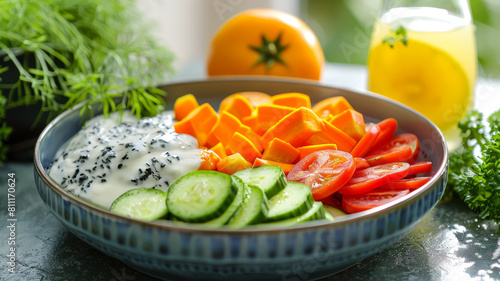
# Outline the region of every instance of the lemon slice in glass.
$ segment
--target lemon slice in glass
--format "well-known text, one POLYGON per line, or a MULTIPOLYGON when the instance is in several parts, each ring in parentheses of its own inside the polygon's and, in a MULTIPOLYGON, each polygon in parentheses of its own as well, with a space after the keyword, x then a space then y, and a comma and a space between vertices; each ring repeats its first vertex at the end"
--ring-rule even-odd
POLYGON ((383 95, 407 105, 425 115, 442 130, 446 130, 457 124, 465 115, 471 100, 471 91, 470 82, 462 66, 452 57, 444 51, 422 42, 416 40, 408 39, 408 45, 396 44, 392 47, 382 43, 373 47, 368 62, 369 74, 368 87, 371 91, 383 95))

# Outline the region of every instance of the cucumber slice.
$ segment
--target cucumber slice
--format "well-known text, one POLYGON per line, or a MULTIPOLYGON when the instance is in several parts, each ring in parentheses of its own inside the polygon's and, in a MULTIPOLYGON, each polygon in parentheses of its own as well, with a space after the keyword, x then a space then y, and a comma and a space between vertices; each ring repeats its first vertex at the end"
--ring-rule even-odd
POLYGON ((331 222, 334 222, 335 220, 334 216, 327 210, 328 209, 324 207, 325 217, 325 219, 331 222))
POLYGON ((324 204, 324 207, 328 212, 330 214, 334 217, 338 217, 346 215, 348 215, 348 213, 347 213, 341 209, 335 207, 327 204, 324 204))
POLYGON ((153 221, 164 217, 168 214, 168 209, 166 203, 167 193, 161 190, 143 187, 129 190, 114 200, 110 208, 111 212, 136 219, 147 221, 153 221))
POLYGON ((318 201, 313 203, 312 207, 306 212, 304 214, 291 218, 273 222, 269 222, 256 225, 262 227, 268 227, 277 228, 288 227, 296 225, 300 223, 308 221, 325 219, 325 210, 323 206, 322 202, 318 201))
POLYGON ((245 226, 254 224, 262 222, 266 218, 269 208, 267 199, 263 191, 259 187, 246 185, 243 203, 231 219, 228 224, 232 228, 241 228, 245 226))
POLYGON ((234 175, 238 177, 244 181, 247 185, 251 185, 256 186, 262 189, 265 194, 267 198, 271 198, 279 192, 284 189, 287 184, 286 177, 281 167, 272 165, 264 165, 262 166, 250 168, 236 172, 234 175))
POLYGON ((232 202, 226 210, 218 217, 204 223, 203 225, 211 227, 219 227, 227 223, 230 219, 240 207, 242 205, 245 193, 248 186, 240 179, 236 177, 232 177, 232 182, 233 186, 237 188, 237 193, 232 202))
POLYGON ((269 200, 269 210, 267 220, 274 221, 295 217, 305 213, 310 209, 315 201, 313 199, 310 187, 304 184, 297 182, 288 182, 285 188, 278 193, 269 200))
POLYGON ((237 187, 233 185, 231 176, 220 172, 200 170, 188 173, 180 178, 171 185, 167 193, 167 205, 169 212, 179 220, 187 222, 205 222, 218 217, 223 214, 233 201, 238 191, 237 187))

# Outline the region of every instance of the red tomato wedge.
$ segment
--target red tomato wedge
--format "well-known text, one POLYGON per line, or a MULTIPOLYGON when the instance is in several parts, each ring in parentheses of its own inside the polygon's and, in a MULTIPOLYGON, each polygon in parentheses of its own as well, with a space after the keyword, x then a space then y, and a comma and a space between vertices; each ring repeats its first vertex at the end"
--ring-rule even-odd
POLYGON ((342 195, 339 194, 339 193, 335 193, 331 195, 321 200, 321 201, 323 204, 327 204, 331 206, 333 206, 337 208, 342 209, 342 195))
MULTIPOLYGON (((406 147, 410 147, 412 153, 409 159, 405 160, 397 160, 400 161, 406 161, 411 164, 415 162, 420 152, 420 145, 418 139, 416 135, 411 133, 406 133, 398 135, 392 137, 387 144, 378 148, 373 149, 365 158, 370 162, 371 159, 380 158, 381 156, 393 153, 398 153, 406 147)), ((377 164, 381 164, 379 161, 377 164)), ((370 165, 374 165, 371 162, 370 165)))
POLYGON ((362 157, 366 155, 369 151, 378 137, 380 133, 380 128, 376 125, 372 125, 368 127, 367 126, 366 132, 363 136, 357 143, 351 151, 351 154, 355 157, 362 157))
POLYGON ((372 148, 377 149, 382 146, 389 142, 391 138, 392 138, 396 131, 398 126, 396 119, 392 118, 388 118, 383 120, 376 124, 379 128, 380 129, 380 133, 377 138, 373 144, 372 148))
POLYGON ((432 162, 426 161, 421 161, 423 162, 418 162, 413 164, 410 166, 409 175, 419 174, 423 173, 427 173, 431 172, 432 168, 432 162))
POLYGON ((408 147, 405 146, 401 147, 395 148, 390 151, 386 152, 385 154, 375 155, 370 155, 365 157, 370 166, 374 166, 386 164, 396 162, 405 162, 409 160, 413 155, 413 152, 411 148, 412 147, 408 147))
POLYGON ((389 183, 378 188, 381 189, 397 190, 410 189, 415 189, 419 188, 431 180, 431 177, 417 177, 413 178, 410 178, 397 180, 389 183))
POLYGON ((342 197, 342 208, 345 212, 350 213, 354 213, 363 211, 371 209, 388 203, 398 199, 406 195, 410 192, 408 189, 404 190, 383 190, 377 189, 369 192, 357 195, 346 195, 342 197))
POLYGON ((364 169, 370 167, 370 166, 367 160, 361 157, 356 157, 354 158, 356 165, 356 170, 359 170, 364 169))
POLYGON ((321 150, 309 154, 298 162, 287 175, 287 181, 293 181, 300 182, 311 187, 312 195, 315 200, 320 200, 334 193, 342 187, 347 182, 351 179, 356 167, 354 159, 350 153, 338 150, 321 150))
POLYGON ((355 195, 364 193, 386 184, 393 181, 401 179, 408 175, 410 164, 403 162, 394 162, 396 163, 385 164, 371 167, 361 170, 355 172, 352 177, 338 192, 343 195, 355 195))

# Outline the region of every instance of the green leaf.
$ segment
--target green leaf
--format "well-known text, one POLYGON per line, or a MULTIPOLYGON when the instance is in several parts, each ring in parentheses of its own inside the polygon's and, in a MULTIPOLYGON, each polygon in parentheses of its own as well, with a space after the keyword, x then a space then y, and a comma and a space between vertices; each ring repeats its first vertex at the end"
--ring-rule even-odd
POLYGON ((471 210, 478 212, 480 217, 484 219, 490 219, 500 223, 500 134, 498 134, 498 128, 500 128, 500 110, 494 113, 488 117, 489 130, 487 130, 483 120, 483 115, 475 110, 471 110, 467 115, 458 125, 461 131, 462 139, 462 148, 451 153, 450 158, 450 171, 448 179, 448 185, 452 187, 463 201, 468 205, 471 210))
POLYGON ((408 42, 408 38, 406 29, 402 26, 399 26, 398 28, 390 32, 392 33, 392 34, 383 38, 382 44, 389 44, 390 48, 394 48, 394 46, 397 42, 401 42, 404 46, 407 46, 408 42))

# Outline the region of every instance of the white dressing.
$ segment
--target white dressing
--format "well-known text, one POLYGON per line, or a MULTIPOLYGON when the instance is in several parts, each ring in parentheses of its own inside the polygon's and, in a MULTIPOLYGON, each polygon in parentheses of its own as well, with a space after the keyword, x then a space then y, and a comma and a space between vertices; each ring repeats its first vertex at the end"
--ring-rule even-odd
POLYGON ((50 168, 50 176, 70 192, 105 208, 109 208, 114 200, 125 192, 133 188, 143 187, 160 189, 166 191, 173 182, 186 173, 197 170, 201 163, 200 152, 195 138, 188 135, 175 133, 173 126, 174 121, 171 113, 166 113, 150 118, 145 118, 138 120, 128 112, 124 113, 122 123, 118 123, 119 113, 115 112, 108 118, 99 116, 87 121, 85 126, 69 141, 67 145, 59 150, 50 168))

